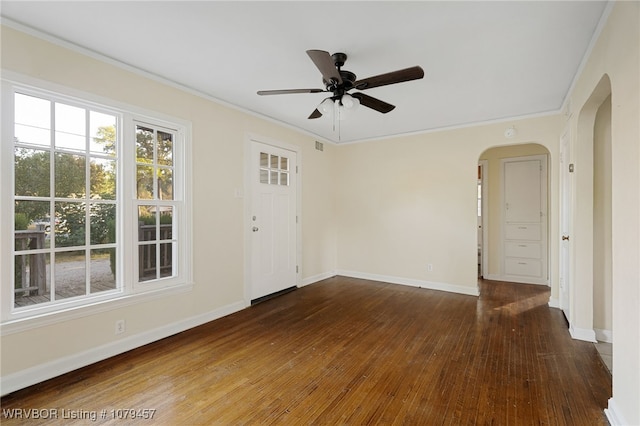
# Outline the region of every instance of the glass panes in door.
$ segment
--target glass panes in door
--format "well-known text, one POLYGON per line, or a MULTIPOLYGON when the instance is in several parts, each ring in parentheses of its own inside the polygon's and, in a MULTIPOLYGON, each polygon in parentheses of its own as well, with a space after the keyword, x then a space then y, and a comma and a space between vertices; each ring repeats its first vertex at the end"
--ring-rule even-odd
POLYGON ((265 184, 289 186, 290 173, 289 166, 289 161, 287 157, 261 152, 259 157, 260 177, 260 183, 265 184))

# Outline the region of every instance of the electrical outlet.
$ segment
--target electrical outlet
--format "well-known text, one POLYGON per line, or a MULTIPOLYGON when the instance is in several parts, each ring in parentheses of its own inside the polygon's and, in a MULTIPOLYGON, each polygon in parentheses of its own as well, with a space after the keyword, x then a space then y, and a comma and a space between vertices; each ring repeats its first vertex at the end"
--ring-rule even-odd
POLYGON ((116 335, 124 333, 126 331, 125 322, 124 320, 117 320, 115 324, 115 333, 116 335))
POLYGON ((433 265, 431 264, 427 264, 427 270, 428 272, 432 272, 433 270, 433 265))

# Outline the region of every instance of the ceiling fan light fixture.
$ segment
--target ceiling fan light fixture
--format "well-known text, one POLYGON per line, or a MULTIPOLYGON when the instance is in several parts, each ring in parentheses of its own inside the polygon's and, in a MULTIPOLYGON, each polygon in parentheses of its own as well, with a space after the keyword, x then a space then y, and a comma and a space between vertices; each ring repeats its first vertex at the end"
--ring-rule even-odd
POLYGON ((347 109, 354 110, 360 105, 360 100, 351 96, 347 94, 344 94, 341 99, 341 103, 343 107, 347 109))
POLYGON ((331 98, 327 98, 319 105, 318 109, 323 115, 326 114, 332 113, 334 109, 334 103, 332 99, 331 98))

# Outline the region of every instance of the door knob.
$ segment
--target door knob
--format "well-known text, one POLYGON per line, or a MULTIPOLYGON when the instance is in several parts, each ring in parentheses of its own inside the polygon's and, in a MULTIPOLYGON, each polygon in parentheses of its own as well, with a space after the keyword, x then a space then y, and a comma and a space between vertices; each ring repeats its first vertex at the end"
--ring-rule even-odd
POLYGON ((562 238, 563 241, 569 241, 570 239, 570 237, 568 235, 566 236, 563 235, 562 238))
POLYGON ((253 228, 252 226, 252 231, 255 232, 259 230, 259 228, 255 226, 253 228))

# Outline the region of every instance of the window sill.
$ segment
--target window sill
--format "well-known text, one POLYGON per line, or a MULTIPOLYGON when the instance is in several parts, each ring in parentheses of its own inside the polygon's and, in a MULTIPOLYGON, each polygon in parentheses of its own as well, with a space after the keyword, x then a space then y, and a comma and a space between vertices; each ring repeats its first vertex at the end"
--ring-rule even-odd
POLYGON ((193 283, 185 283, 141 293, 133 293, 122 295, 116 297, 66 309, 34 315, 25 318, 9 319, 0 324, 0 336, 8 335, 22 332, 57 323, 94 315, 98 313, 110 311, 124 307, 141 303, 160 298, 192 291, 193 287, 193 283))

